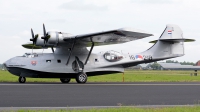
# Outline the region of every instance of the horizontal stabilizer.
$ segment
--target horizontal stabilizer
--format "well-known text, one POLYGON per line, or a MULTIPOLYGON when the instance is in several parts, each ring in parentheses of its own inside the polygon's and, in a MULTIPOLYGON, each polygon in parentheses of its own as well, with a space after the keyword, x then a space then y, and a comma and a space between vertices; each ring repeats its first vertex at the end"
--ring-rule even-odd
MULTIPOLYGON (((196 41, 194 39, 190 39, 180 38, 181 39, 176 38, 174 39, 159 39, 160 41, 173 42, 178 42, 182 41, 187 42, 191 42, 196 41)), ((159 40, 152 40, 154 41, 150 41, 149 43, 155 43, 159 40)))

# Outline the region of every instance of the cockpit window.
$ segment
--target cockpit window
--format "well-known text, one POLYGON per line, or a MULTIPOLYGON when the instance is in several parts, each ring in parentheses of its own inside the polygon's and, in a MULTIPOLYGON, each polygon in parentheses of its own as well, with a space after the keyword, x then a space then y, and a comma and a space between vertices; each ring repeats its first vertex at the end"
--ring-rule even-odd
POLYGON ((26 53, 22 56, 25 57, 29 58, 38 57, 38 54, 36 53, 26 53))
POLYGON ((118 61, 122 59, 123 59, 122 53, 121 55, 119 52, 113 51, 109 51, 104 54, 104 58, 108 61, 113 62, 118 61))

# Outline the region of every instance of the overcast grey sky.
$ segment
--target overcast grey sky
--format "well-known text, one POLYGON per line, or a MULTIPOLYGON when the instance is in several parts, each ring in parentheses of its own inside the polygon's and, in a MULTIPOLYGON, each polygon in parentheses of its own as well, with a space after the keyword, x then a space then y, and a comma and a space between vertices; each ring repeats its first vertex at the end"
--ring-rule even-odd
MULTIPOLYGON (((21 44, 28 42, 31 37, 30 29, 33 27, 34 33, 42 33, 42 24, 45 23, 47 31, 51 31, 56 30, 70 33, 75 34, 81 34, 116 29, 124 27, 131 27, 136 29, 140 29, 154 34, 154 36, 145 38, 145 39, 133 41, 125 44, 99 47, 95 47, 93 51, 97 52, 111 50, 116 50, 126 52, 135 52, 133 53, 141 52, 149 48, 152 44, 147 43, 150 41, 157 39, 165 28, 166 24, 176 24, 180 26, 183 31, 185 38, 191 38, 196 39, 196 42, 190 43, 185 43, 185 56, 173 59, 175 60, 195 62, 200 59, 200 55, 199 51, 200 47, 200 0, 60 0, 58 1, 52 0, 0 0, 0 51, 1 55, 0 60, 0 64, 12 57, 22 55, 26 52, 30 52, 32 51, 21 47, 21 44)), ((33 52, 42 52, 40 49, 33 52)), ((45 50, 45 52, 50 52, 50 50, 45 50)))

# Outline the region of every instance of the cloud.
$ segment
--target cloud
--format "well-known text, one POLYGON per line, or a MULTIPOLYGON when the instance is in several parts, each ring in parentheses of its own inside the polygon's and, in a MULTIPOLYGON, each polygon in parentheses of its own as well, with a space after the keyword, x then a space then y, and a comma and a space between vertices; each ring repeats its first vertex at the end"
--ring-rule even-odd
POLYGON ((48 20, 48 22, 57 23, 55 24, 64 23, 67 21, 64 19, 50 19, 52 20, 48 20))
POLYGON ((19 0, 14 0, 10 1, 0 0, 0 16, 1 14, 0 23, 0 40, 0 52, 4 54, 0 59, 0 63, 4 62, 9 58, 19 55, 21 55, 25 52, 32 52, 32 50, 25 49, 20 45, 29 41, 31 35, 30 28, 33 28, 35 34, 42 33, 42 23, 45 23, 47 31, 52 31, 54 30, 66 32, 79 35, 79 34, 83 34, 109 30, 116 29, 124 27, 130 27, 147 31, 153 33, 155 36, 150 37, 132 42, 119 45, 106 46, 98 47, 94 46, 94 51, 100 51, 117 50, 125 52, 130 52, 129 49, 132 48, 131 52, 135 53, 140 52, 149 48, 153 44, 148 44, 149 41, 158 39, 164 29, 166 24, 170 23, 179 25, 184 33, 184 38, 193 38, 197 40, 196 42, 190 43, 185 44, 185 50, 186 55, 182 57, 174 59, 180 61, 191 61, 195 62, 199 60, 200 54, 198 50, 200 41, 198 41, 200 35, 199 25, 200 15, 198 14, 200 10, 200 0, 114 0, 59 0, 59 2, 52 0, 35 1, 19 0))
POLYGON ((60 8, 68 10, 77 11, 104 11, 108 9, 108 7, 104 6, 98 6, 96 5, 91 3, 87 3, 82 0, 74 0, 69 2, 68 2, 61 5, 60 8))
POLYGON ((27 30, 25 30, 21 32, 18 34, 21 36, 30 36, 30 34, 31 32, 27 30))
POLYGON ((132 3, 147 4, 170 4, 178 2, 181 2, 181 0, 131 0, 132 3))

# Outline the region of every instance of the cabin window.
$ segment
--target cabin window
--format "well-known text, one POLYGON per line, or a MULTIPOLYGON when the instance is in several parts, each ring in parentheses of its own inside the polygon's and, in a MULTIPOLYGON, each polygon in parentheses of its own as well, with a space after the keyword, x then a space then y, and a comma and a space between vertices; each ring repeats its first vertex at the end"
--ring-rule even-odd
POLYGON ((98 59, 95 59, 95 62, 98 62, 98 59))
POLYGON ((58 63, 61 63, 61 60, 57 60, 58 63))
POLYGON ((51 63, 51 60, 46 60, 47 63, 51 63))

